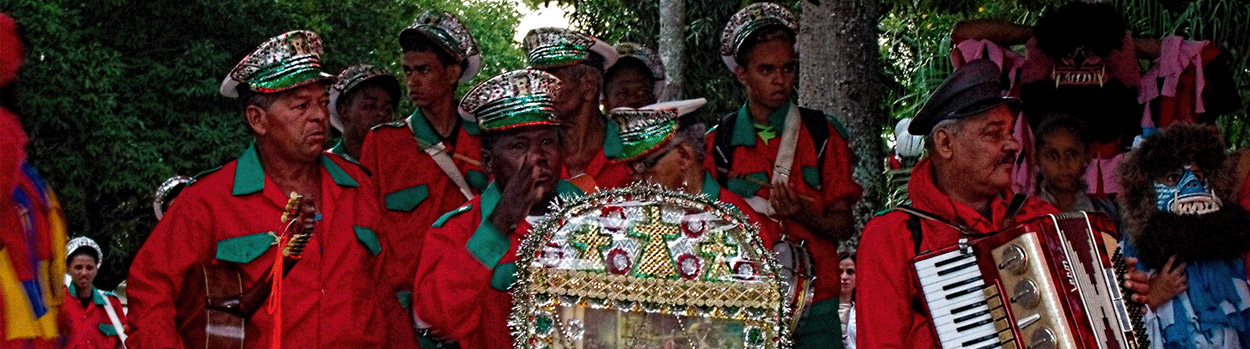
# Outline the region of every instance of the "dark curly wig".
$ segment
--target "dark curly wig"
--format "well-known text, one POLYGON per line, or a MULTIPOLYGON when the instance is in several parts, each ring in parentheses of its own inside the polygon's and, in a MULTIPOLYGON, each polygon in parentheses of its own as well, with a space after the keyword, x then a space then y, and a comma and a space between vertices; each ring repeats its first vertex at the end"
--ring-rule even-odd
POLYGON ((1231 200, 1236 179, 1231 168, 1226 168, 1226 156, 1222 140, 1214 127, 1186 124, 1176 124, 1158 134, 1146 138, 1139 147, 1130 153, 1119 168, 1122 190, 1118 198, 1124 211, 1126 237, 1138 248, 1141 261, 1151 268, 1161 268, 1172 255, 1183 261, 1236 257, 1250 250, 1250 213, 1231 200), (1205 173, 1216 196, 1225 200, 1220 211, 1199 215, 1177 215, 1157 209, 1154 183, 1190 163, 1196 164, 1205 173))
POLYGON ((1059 58, 1071 53, 1078 47, 1083 47, 1100 56, 1107 56, 1112 51, 1121 47, 1126 28, 1122 12, 1108 4, 1072 2, 1044 14, 1038 21, 1034 31, 1038 46, 1048 56, 1059 58))

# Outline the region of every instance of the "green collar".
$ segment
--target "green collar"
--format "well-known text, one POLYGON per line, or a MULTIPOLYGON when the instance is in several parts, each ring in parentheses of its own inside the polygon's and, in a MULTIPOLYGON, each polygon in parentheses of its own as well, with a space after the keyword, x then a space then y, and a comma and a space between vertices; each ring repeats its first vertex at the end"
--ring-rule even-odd
MULTIPOLYGON (((756 143, 756 133, 753 120, 750 116, 747 103, 743 103, 745 104, 738 110, 737 119, 734 125, 733 136, 731 139, 731 146, 742 146, 753 147, 756 143)), ((784 131, 785 118, 793 104, 792 102, 788 102, 770 113, 769 120, 777 135, 780 136, 784 131)))
MULTIPOLYGON (((498 229, 491 224, 488 219, 501 199, 501 192, 493 180, 480 195, 480 202, 481 220, 477 228, 466 244, 466 248, 481 262, 489 268, 493 269, 506 254, 510 246, 510 240, 507 235, 507 231, 498 229)), ((557 184, 556 191, 558 195, 580 195, 585 194, 571 183, 562 180, 557 184)))
POLYGON ((718 183, 712 175, 706 171, 704 171, 705 176, 704 177, 702 187, 702 193, 708 196, 710 199, 720 201, 720 188, 718 183))
MULTIPOLYGON (((93 299, 93 303, 97 305, 105 305, 106 301, 100 291, 93 286, 91 288, 91 294, 93 299)), ((76 298, 78 293, 76 287, 73 283, 69 283, 68 288, 70 295, 76 298)))
POLYGON ((609 120, 610 121, 605 122, 606 127, 605 130, 603 151, 605 156, 611 159, 617 158, 622 152, 624 147, 619 135, 619 127, 616 123, 609 120))
MULTIPOLYGON (((412 115, 406 119, 414 133, 415 137, 425 143, 423 146, 428 146, 440 143, 442 138, 433 130, 431 125, 419 108, 414 111, 412 115)), ((461 124, 466 133, 475 136, 479 134, 479 129, 477 123, 461 119, 461 124)))
POLYGON ((353 163, 359 164, 359 161, 351 156, 347 153, 343 141, 340 140, 336 145, 329 150, 329 152, 342 156, 346 160, 353 163))
MULTIPOLYGON (((263 190, 265 183, 265 177, 254 141, 237 160, 235 178, 231 195, 238 196, 249 195, 263 190)), ((350 175, 328 157, 321 155, 319 161, 336 184, 343 187, 358 187, 359 185, 350 175)))

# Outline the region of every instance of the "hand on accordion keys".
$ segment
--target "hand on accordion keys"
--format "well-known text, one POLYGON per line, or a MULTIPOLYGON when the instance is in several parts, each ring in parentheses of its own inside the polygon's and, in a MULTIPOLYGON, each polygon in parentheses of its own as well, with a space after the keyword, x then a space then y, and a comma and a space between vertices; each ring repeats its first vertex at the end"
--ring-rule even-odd
MULTIPOLYGON (((1128 289, 1133 292, 1131 300, 1141 304, 1147 304, 1151 290, 1151 280, 1149 275, 1145 272, 1134 267, 1130 267, 1125 273, 1123 287, 1128 289)), ((1136 266, 1138 262, 1137 258, 1124 256, 1125 265, 1132 266, 1136 266)))
MULTIPOLYGON (((1185 263, 1176 264, 1176 256, 1172 256, 1168 261, 1163 268, 1149 277, 1149 292, 1144 302, 1140 301, 1152 309, 1155 309, 1173 298, 1187 290, 1187 278, 1185 272, 1185 263)), ((1134 297, 1134 302, 1138 300, 1134 297)))

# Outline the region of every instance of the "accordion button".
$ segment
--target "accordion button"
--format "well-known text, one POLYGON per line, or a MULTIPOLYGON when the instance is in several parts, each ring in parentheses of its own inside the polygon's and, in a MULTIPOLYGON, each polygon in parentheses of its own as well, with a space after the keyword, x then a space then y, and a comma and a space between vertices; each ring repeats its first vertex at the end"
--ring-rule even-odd
POLYGON ((1051 330, 1047 328, 1042 328, 1033 332, 1031 336, 1028 348, 1031 349, 1051 349, 1055 348, 1056 344, 1055 336, 1051 330))
POLYGON ((1040 295, 1036 284, 1031 280, 1026 278, 1019 281, 1015 284, 1013 291, 1013 295, 1011 298, 1012 303, 1020 305, 1026 308, 1031 308, 1037 305, 1040 300, 1040 295))
POLYGON ((999 269, 1009 271, 1014 274, 1020 274, 1024 272, 1027 264, 1027 258, 1023 249, 1018 245, 1013 244, 1004 249, 1000 257, 1001 259, 998 265, 999 269))

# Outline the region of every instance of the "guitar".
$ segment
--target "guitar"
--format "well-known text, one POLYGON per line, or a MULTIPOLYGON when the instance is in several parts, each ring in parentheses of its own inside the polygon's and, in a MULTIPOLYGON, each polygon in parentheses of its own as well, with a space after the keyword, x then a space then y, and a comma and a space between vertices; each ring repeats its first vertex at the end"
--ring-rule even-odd
MULTIPOLYGON (((237 265, 200 263, 190 269, 184 281, 183 290, 177 301, 177 329, 185 348, 243 348, 246 321, 268 300, 273 284, 272 268, 268 270, 249 288, 244 289, 243 274, 237 265)), ((311 200, 306 200, 303 196, 293 192, 282 216, 282 222, 287 224, 278 241, 286 240, 286 244, 282 246, 283 260, 282 276, 286 275, 299 259, 312 234, 316 219, 316 210, 311 200)))

